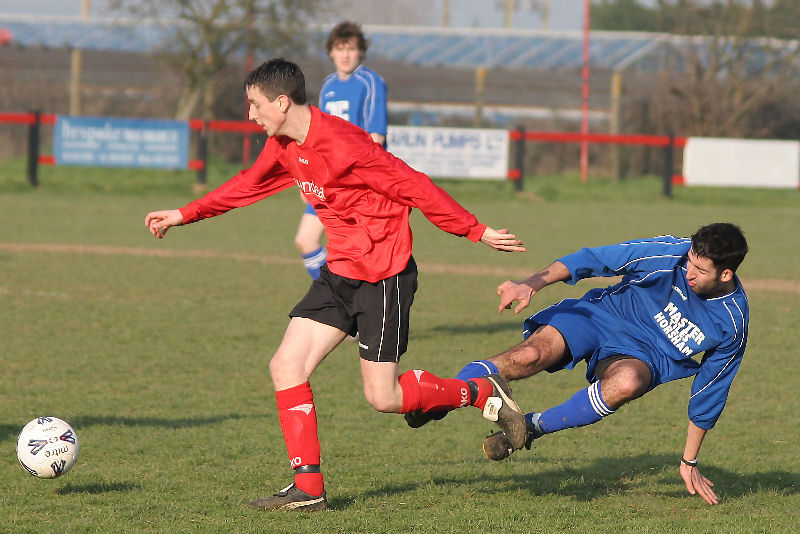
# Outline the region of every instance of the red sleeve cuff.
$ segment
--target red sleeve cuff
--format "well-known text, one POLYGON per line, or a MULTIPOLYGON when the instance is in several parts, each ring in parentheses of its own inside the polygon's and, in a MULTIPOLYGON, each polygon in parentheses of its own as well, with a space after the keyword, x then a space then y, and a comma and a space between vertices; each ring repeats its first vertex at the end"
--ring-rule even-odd
POLYGON ((191 204, 179 209, 183 219, 183 224, 188 224, 194 222, 198 220, 197 213, 197 208, 191 204))
POLYGON ((488 226, 484 224, 478 223, 477 225, 472 227, 466 236, 469 240, 476 243, 480 241, 487 227, 488 226))

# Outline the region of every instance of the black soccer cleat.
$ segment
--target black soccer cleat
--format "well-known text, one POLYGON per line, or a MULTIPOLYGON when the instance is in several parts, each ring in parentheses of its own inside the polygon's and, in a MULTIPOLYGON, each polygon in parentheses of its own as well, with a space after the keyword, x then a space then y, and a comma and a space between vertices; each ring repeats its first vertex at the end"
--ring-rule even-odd
POLYGON ((416 410, 403 414, 404 418, 409 427, 414 428, 418 428, 426 424, 431 421, 435 420, 437 421, 442 419, 447 415, 447 411, 438 411, 424 412, 421 410, 416 410))
POLYGON ((414 428, 419 428, 427 423, 433 419, 431 415, 420 410, 413 410, 415 411, 408 412, 404 414, 404 418, 409 427, 414 428))
MULTIPOLYGON (((499 461, 504 459, 512 454, 514 450, 509 440, 503 431, 493 433, 485 438, 482 446, 484 454, 488 459, 495 461, 499 461)), ((530 450, 532 443, 536 438, 534 434, 529 431, 525 444, 525 449, 530 450)))
MULTIPOLYGON (((495 461, 499 461, 509 456, 514 450, 507 436, 501 431, 492 434, 484 439, 482 448, 485 455, 488 459, 495 461)), ((539 425, 539 421, 540 413, 535 412, 531 414, 531 419, 529 423, 527 435, 525 443, 525 449, 530 450, 534 440, 545 434, 539 425)))
POLYGON ((299 489, 294 483, 270 497, 255 500, 249 503, 249 506, 263 510, 291 510, 314 511, 326 510, 327 504, 326 493, 323 489, 322 495, 318 496, 313 496, 299 489))
POLYGON ((521 449, 526 444, 528 433, 524 414, 511 396, 511 390, 500 374, 495 373, 482 377, 490 382, 493 386, 493 393, 486 402, 483 412, 485 418, 495 422, 504 433, 513 450, 521 449))
POLYGON ((492 433, 492 434, 485 438, 483 442, 482 447, 485 456, 489 459, 495 461, 503 460, 512 454, 514 450, 510 442, 506 436, 502 431, 492 433))

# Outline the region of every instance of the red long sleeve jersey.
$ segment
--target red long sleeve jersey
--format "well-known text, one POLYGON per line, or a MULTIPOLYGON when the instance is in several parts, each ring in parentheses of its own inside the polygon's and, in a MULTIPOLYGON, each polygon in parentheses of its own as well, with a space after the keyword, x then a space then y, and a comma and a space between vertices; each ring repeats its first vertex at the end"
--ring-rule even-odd
POLYGON ((180 209, 185 224, 224 213, 231 209, 246 206, 296 184, 315 209, 326 230, 328 241, 328 265, 331 272, 350 278, 374 282, 393 276, 405 268, 411 255, 412 233, 409 224, 411 208, 416 207, 436 226, 449 233, 479 241, 486 227, 425 175, 413 169, 374 142, 368 133, 344 120, 325 113, 311 105, 311 122, 307 137, 301 145, 286 137, 269 138, 253 166, 241 172, 210 193, 180 209))

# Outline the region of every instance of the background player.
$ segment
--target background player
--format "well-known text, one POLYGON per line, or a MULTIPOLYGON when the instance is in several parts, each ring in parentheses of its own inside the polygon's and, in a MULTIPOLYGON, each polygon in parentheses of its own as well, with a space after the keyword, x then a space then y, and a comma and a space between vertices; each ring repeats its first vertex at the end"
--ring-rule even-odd
POLYGON ((398 359, 406 351, 410 309, 417 286, 417 268, 411 253, 412 240, 409 219, 412 206, 417 208, 440 229, 502 251, 525 251, 522 243, 506 230, 495 230, 483 224, 422 173, 416 171, 378 145, 363 129, 306 104, 304 75, 296 64, 277 58, 263 63, 247 76, 244 85, 250 104, 249 116, 266 130, 268 138, 254 165, 201 198, 180 209, 150 212, 144 222, 154 236, 162 238, 170 227, 190 223, 248 205, 296 184, 314 207, 326 229, 329 245, 328 261, 302 301, 290 312, 290 323, 270 365, 279 418, 291 464, 295 471, 294 482, 273 496, 250 503, 256 508, 324 510, 327 502, 320 466, 320 448, 310 375, 331 351, 348 336, 358 332, 364 393, 371 406, 382 412, 432 411, 475 405, 500 426, 517 449, 524 446, 527 433, 523 414, 511 398, 503 379, 498 375, 468 380, 442 379, 422 370, 409 370, 398 377, 398 359))
MULTIPOLYGON (((349 21, 344 21, 335 26, 328 36, 326 45, 328 53, 336 68, 335 72, 326 77, 321 88, 319 106, 323 111, 342 118, 366 130, 375 142, 385 147, 387 128, 387 114, 386 110, 387 94, 385 82, 379 75, 361 64, 367 50, 368 43, 359 25, 349 21)), ((322 243, 324 228, 311 204, 307 202, 295 238, 295 243, 303 259, 304 264, 312 279, 318 279, 321 267, 325 262, 327 253, 322 243)), ((305 197, 301 193, 301 198, 305 201, 305 197)))
MULTIPOLYGON (((610 246, 584 249, 564 257, 521 282, 507 281, 499 286, 500 312, 518 301, 515 313, 521 312, 539 290, 560 280, 573 284, 586 277, 624 275, 622 281, 612 287, 592 289, 580 299, 566 299, 528 318, 524 324, 524 342, 492 358, 469 363, 456 377, 462 379, 498 372, 509 381, 529 377, 543 370, 551 372, 574 367, 579 361, 586 361, 588 386, 560 405, 543 412, 526 414, 529 448, 532 440, 556 431, 595 423, 658 385, 694 375, 688 409, 689 420, 687 436, 679 470, 690 494, 698 493, 710 505, 718 502, 710 481, 699 473, 696 459, 706 432, 714 426, 724 407, 732 381, 743 358, 747 337, 749 312, 747 299, 735 272, 748 250, 746 241, 737 225, 717 223, 700 228, 690 239, 668 236, 632 241, 610 246), (692 357, 704 353, 699 363, 692 357)), ((501 432, 484 440, 484 453, 494 461, 507 457, 513 449, 501 432)), ((416 427, 424 423, 426 413, 409 416, 416 427)))

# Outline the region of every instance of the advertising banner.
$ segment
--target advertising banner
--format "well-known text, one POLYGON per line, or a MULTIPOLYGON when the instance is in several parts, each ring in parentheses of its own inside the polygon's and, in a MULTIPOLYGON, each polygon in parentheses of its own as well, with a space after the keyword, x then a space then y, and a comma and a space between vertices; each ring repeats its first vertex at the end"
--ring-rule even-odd
POLYGON ((750 187, 789 188, 796 189, 800 186, 800 144, 796 141, 689 137, 685 146, 683 172, 685 185, 704 185, 750 187))
POLYGON ((100 117, 63 116, 59 114, 55 123, 53 147, 53 154, 57 164, 66 165, 162 168, 188 168, 189 136, 188 122, 173 120, 100 117))
POLYGON ((413 168, 434 177, 475 178, 505 180, 508 173, 509 135, 507 130, 497 129, 442 128, 432 127, 388 126, 387 149, 396 156, 402 159, 413 168))

